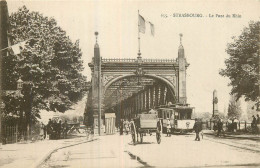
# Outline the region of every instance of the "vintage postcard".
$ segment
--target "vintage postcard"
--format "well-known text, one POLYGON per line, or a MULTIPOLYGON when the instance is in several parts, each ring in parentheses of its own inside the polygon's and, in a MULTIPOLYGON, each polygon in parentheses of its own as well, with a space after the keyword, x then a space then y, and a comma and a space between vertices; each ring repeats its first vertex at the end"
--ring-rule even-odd
POLYGON ((260 70, 259 66, 260 56, 260 0, 210 0, 97 0, 77 0, 73 1, 63 0, 0 0, 0 128, 0 167, 7 168, 15 167, 38 168, 61 167, 86 168, 156 167, 160 168, 243 167, 260 167, 260 117, 260 70))

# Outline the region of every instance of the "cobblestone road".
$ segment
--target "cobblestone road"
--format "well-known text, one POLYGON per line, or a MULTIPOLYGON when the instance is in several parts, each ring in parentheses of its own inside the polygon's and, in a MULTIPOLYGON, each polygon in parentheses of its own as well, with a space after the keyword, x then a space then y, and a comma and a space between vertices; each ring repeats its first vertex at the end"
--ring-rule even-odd
POLYGON ((60 150, 53 154, 49 160, 45 163, 43 167, 121 167, 260 167, 260 152, 256 150, 250 150, 259 148, 259 143, 257 142, 248 140, 244 141, 232 139, 223 139, 210 136, 206 136, 199 142, 194 140, 194 134, 190 135, 174 135, 170 137, 166 137, 163 134, 161 144, 157 144, 154 135, 150 136, 144 136, 144 143, 135 145, 132 144, 130 135, 118 136, 120 135, 102 136, 99 140, 60 150))

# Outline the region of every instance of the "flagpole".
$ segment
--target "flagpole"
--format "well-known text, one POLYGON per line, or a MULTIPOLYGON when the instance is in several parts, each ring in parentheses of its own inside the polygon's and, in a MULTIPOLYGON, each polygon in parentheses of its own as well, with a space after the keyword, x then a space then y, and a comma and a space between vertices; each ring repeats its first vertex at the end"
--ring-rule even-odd
POLYGON ((138 11, 138 50, 139 48, 138 53, 138 58, 141 58, 140 45, 140 25, 139 16, 140 18, 139 13, 139 9, 138 11))

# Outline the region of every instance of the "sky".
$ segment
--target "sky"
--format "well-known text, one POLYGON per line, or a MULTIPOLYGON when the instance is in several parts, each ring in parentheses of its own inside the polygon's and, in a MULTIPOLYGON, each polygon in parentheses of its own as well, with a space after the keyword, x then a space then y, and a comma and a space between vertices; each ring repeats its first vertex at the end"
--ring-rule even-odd
MULTIPOLYGON (((154 24, 155 30, 155 35, 151 36, 148 23, 146 26, 146 33, 141 35, 141 52, 143 58, 177 59, 178 47, 180 43, 179 34, 183 33, 182 43, 185 50, 185 57, 190 65, 187 70, 187 93, 188 103, 195 108, 195 112, 212 112, 212 98, 213 90, 217 89, 219 103, 218 106, 220 112, 227 110, 231 87, 228 87, 229 79, 219 75, 220 69, 225 68, 224 60, 229 57, 225 51, 227 44, 233 41, 230 37, 239 35, 250 20, 260 20, 260 1, 254 0, 249 0, 245 1, 239 0, 219 1, 213 0, 209 1, 201 0, 187 0, 165 1, 154 0, 124 1, 114 0, 104 1, 100 0, 94 1, 86 1, 82 0, 70 1, 17 1, 8 0, 9 14, 18 10, 18 8, 24 5, 31 11, 38 11, 45 16, 54 17, 57 21, 58 25, 64 29, 73 41, 79 39, 81 48, 83 53, 83 58, 85 68, 83 73, 87 76, 88 81, 91 80, 91 72, 88 64, 93 57, 95 40, 94 32, 99 31, 98 41, 102 58, 136 58, 138 50, 138 10, 147 22, 149 21, 154 24), (173 17, 174 13, 185 14, 200 14, 204 17, 173 17), (238 18, 232 17, 233 13, 242 16, 238 18), (232 15, 229 18, 225 15, 232 15), (224 14, 224 18, 219 16, 224 14)), ((246 104, 242 103, 243 111, 246 104)))

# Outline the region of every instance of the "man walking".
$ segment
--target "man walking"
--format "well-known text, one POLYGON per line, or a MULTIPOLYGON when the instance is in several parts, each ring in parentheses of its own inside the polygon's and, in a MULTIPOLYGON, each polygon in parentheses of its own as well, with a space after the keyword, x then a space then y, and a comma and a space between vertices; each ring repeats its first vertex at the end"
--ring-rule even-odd
POLYGON ((259 129, 260 121, 259 114, 257 114, 256 125, 257 132, 258 134, 260 130, 259 129))
POLYGON ((62 124, 63 134, 63 138, 67 139, 65 138, 67 138, 67 134, 68 128, 67 120, 64 120, 66 121, 62 124))
POLYGON ((196 140, 200 141, 200 138, 199 133, 200 133, 202 129, 201 124, 198 120, 199 119, 195 119, 195 123, 193 128, 196 134, 195 142, 196 141, 198 141, 196 140))
POLYGON ((125 127, 126 135, 128 135, 129 129, 129 123, 127 119, 125 122, 125 126, 124 124, 125 127))
POLYGON ((61 138, 62 124, 60 119, 59 122, 57 124, 57 139, 60 139, 61 138))
POLYGON ((53 124, 51 119, 49 119, 49 121, 47 125, 47 139, 52 139, 53 128, 53 124))
POLYGON ((123 128, 124 124, 122 119, 120 119, 120 135, 123 135, 123 128))
POLYGON ((170 120, 171 119, 167 118, 167 136, 169 136, 170 138, 171 134, 171 129, 170 120))
POLYGON ((255 116, 253 114, 252 118, 253 118, 251 125, 252 131, 254 133, 256 133, 257 121, 255 116))
POLYGON ((223 124, 221 120, 222 119, 219 119, 217 125, 218 131, 217 136, 220 136, 220 134, 223 128, 223 124))

